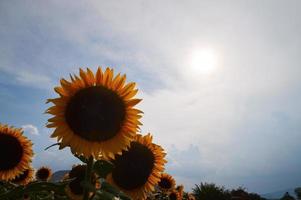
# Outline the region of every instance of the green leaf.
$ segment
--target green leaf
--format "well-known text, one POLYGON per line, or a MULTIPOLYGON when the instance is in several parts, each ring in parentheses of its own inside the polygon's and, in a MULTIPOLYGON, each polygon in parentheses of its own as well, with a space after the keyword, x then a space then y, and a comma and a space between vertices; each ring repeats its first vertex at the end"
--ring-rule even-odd
POLYGON ((100 178, 106 178, 107 175, 111 172, 114 167, 114 166, 111 162, 103 160, 99 160, 94 163, 94 168, 93 170, 98 174, 100 178))
POLYGON ((83 181, 80 183, 82 187, 87 189, 88 191, 95 192, 96 190, 95 186, 89 182, 87 181, 83 181))
POLYGON ((59 183, 41 182, 35 182, 28 184, 26 187, 22 186, 18 186, 13 189, 6 192, 5 193, 0 195, 0 199, 2 200, 7 199, 18 199, 18 197, 22 197, 25 193, 30 193, 32 194, 41 193, 41 191, 53 191, 56 193, 61 194, 65 194, 64 187, 65 189, 66 184, 64 183, 59 183))
POLYGON ((56 143, 49 146, 44 149, 45 151, 51 148, 52 147, 62 144, 60 142, 58 143, 56 143))
POLYGON ((114 195, 109 193, 105 191, 99 190, 99 192, 98 190, 92 200, 114 200, 115 196, 114 195))

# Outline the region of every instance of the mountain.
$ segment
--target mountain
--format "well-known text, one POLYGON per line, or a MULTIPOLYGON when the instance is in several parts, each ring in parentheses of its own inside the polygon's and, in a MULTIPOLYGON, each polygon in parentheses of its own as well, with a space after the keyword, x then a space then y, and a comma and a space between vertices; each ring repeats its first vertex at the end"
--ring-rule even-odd
POLYGON ((70 171, 68 170, 59 170, 61 171, 56 171, 56 172, 52 174, 52 176, 50 180, 52 182, 57 182, 61 180, 62 180, 63 176, 70 171))
POLYGON ((296 196, 294 190, 296 188, 291 188, 289 189, 276 191, 274 192, 263 194, 259 195, 265 198, 270 200, 274 200, 275 198, 275 200, 279 199, 287 192, 292 196, 295 198, 296 198, 296 196))

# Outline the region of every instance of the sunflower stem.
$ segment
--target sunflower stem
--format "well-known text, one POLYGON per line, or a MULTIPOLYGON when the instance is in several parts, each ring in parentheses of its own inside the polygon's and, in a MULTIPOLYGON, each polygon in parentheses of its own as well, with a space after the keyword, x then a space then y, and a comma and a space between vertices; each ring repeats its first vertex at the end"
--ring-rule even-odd
MULTIPOLYGON (((91 177, 94 161, 92 156, 91 156, 88 161, 86 169, 85 178, 85 182, 87 182, 91 183, 91 177)), ((84 190, 84 196, 83 200, 88 200, 89 198, 89 189, 85 187, 84 190)))

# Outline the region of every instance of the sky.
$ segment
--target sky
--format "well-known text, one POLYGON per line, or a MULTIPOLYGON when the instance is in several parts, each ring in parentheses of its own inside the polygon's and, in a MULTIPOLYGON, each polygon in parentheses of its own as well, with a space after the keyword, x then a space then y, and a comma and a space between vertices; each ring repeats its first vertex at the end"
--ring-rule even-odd
POLYGON ((0 8, 0 122, 23 128, 24 134, 34 142, 35 157, 33 163, 34 167, 49 165, 55 170, 68 169, 78 161, 71 156, 69 149, 61 151, 54 147, 47 151, 43 149, 57 141, 49 137, 53 130, 45 127, 49 115, 43 113, 50 106, 45 104, 46 100, 57 96, 53 88, 59 84, 60 78, 68 78, 70 73, 78 73, 79 67, 95 69, 99 66, 111 66, 117 72, 126 73, 128 82, 136 82, 139 90, 138 96, 144 100, 137 106, 144 111, 141 130, 143 134, 152 132, 155 142, 166 149, 168 162, 165 170, 175 177, 178 184, 184 184, 187 190, 202 182, 213 182, 231 189, 242 185, 251 192, 266 193, 301 185, 301 160, 300 156, 301 126, 301 80, 301 54, 301 2, 297 0, 280 1, 276 0, 183 1, 177 0, 155 1, 74 1, 64 0, 42 1, 15 1, 1 0, 0 8))

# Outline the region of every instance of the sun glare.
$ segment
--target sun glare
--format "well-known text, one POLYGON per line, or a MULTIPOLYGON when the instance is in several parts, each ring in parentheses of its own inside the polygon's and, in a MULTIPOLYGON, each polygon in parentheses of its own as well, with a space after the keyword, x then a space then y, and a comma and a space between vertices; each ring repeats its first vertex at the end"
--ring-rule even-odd
POLYGON ((216 52, 212 49, 200 49, 193 51, 191 54, 190 61, 190 65, 191 69, 194 73, 203 74, 209 74, 213 73, 216 69, 217 68, 218 60, 216 52))

